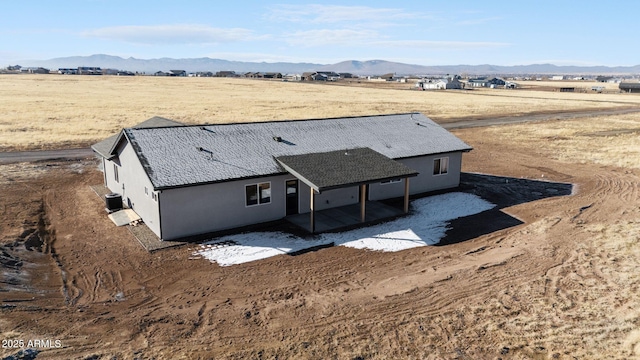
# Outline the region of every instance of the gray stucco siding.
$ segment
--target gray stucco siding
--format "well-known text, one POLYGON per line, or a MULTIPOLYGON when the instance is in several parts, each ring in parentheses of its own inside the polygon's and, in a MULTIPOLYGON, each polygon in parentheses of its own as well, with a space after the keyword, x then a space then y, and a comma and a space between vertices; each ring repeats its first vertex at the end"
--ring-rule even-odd
POLYGON ((162 240, 169 240, 187 236, 228 229, 280 219, 284 217, 286 211, 285 200, 285 181, 292 178, 288 174, 249 179, 161 190, 160 202, 162 221, 162 240), (269 203, 246 206, 246 186, 270 182, 271 198, 269 203))
POLYGON ((117 149, 118 156, 112 160, 105 160, 105 172, 106 186, 113 192, 122 195, 123 202, 126 206, 130 205, 133 210, 143 219, 145 223, 156 235, 160 236, 160 223, 159 206, 158 201, 153 199, 153 187, 146 174, 136 154, 130 145, 124 142, 117 149), (115 178, 114 164, 118 169, 118 182, 115 178))
POLYGON ((410 180, 410 194, 416 194, 456 187, 459 185, 460 173, 462 156, 462 152, 453 152, 434 155, 403 159, 397 160, 410 167, 418 171, 420 175, 410 180), (448 171, 446 174, 436 175, 433 174, 434 168, 434 160, 438 158, 444 158, 448 158, 448 171))
MULTIPOLYGON (((410 178, 410 195, 457 187, 459 183, 462 156, 462 152, 453 152, 434 155, 415 157, 395 160, 419 172, 418 176, 410 178), (434 175, 434 160, 439 158, 448 158, 448 172, 445 174, 434 175)), ((387 184, 375 183, 370 184, 369 189, 369 200, 378 200, 404 196, 404 180, 400 182, 387 184)))
MULTIPOLYGON (((353 204, 358 202, 359 198, 359 186, 350 187, 328 190, 321 193, 316 193, 314 196, 315 210, 320 210, 353 204)), ((299 213, 306 213, 310 212, 310 187, 300 181, 299 184, 299 213)))

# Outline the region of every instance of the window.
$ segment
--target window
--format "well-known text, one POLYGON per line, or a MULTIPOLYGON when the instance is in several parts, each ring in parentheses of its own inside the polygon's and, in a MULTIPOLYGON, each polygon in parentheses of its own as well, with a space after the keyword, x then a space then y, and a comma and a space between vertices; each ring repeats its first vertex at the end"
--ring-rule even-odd
POLYGON ((245 196, 246 206, 252 206, 262 204, 266 204, 271 202, 271 194, 270 181, 265 183, 255 184, 245 186, 245 196))
POLYGON ((158 196, 157 192, 153 191, 155 192, 152 192, 152 196, 153 200, 157 202, 158 200, 158 196))
POLYGON ((386 180, 379 183, 383 185, 387 184, 398 183, 402 181, 402 179, 392 179, 390 180, 386 180))
POLYGON ((438 175, 447 174, 448 172, 448 168, 449 158, 447 157, 442 157, 444 158, 440 158, 434 159, 434 162, 433 175, 438 175))
POLYGON ((149 195, 148 188, 146 187, 144 187, 145 196, 146 194, 148 196, 149 195))
POLYGON ((114 172, 114 177, 115 181, 119 183, 119 179, 118 166, 115 164, 113 164, 114 172))

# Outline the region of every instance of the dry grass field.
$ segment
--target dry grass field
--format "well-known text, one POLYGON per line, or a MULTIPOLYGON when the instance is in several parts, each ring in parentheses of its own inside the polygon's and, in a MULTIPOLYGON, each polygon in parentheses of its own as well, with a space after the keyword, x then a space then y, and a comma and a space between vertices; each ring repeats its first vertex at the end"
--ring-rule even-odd
POLYGON ((619 83, 598 82, 591 80, 548 80, 540 81, 528 80, 526 81, 515 81, 521 88, 534 90, 542 88, 549 89, 558 89, 562 87, 573 87, 577 90, 585 90, 588 92, 593 92, 592 87, 595 86, 601 87, 608 92, 619 92, 619 83))
MULTIPOLYGON (((333 247, 295 256, 284 255, 226 268, 192 257, 193 251, 182 247, 147 253, 124 227, 116 228, 105 215, 104 202, 88 187, 103 181, 94 161, 0 164, 0 339, 15 340, 44 339, 61 340, 61 348, 42 349, 37 358, 58 359, 411 359, 554 359, 640 359, 640 145, 640 113, 634 113, 455 130, 456 135, 475 148, 463 157, 463 172, 489 174, 501 181, 493 186, 514 199, 521 195, 509 185, 523 180, 540 185, 543 192, 553 193, 549 182, 573 184, 570 196, 554 196, 501 208, 499 212, 518 220, 516 224, 457 243, 388 253, 333 247), (36 239, 44 242, 42 251, 28 251, 36 239)), ((13 113, 2 113, 2 142, 19 134, 24 141, 58 131, 48 142, 56 146, 91 141, 82 128, 95 129, 91 136, 104 136, 156 114, 184 121, 244 121, 420 111, 443 122, 457 117, 498 115, 620 107, 639 104, 640 96, 621 94, 570 94, 523 90, 511 91, 427 92, 221 79, 23 77, 12 79, 14 91, 28 83, 38 88, 31 99, 25 93, 13 99, 13 113), (18 119, 29 119, 27 103, 36 99, 54 104, 73 103, 83 106, 57 108, 58 128, 40 124, 41 130, 8 131, 18 119), (75 98, 97 100, 94 108, 75 98), (68 92, 54 92, 57 80, 68 92), (177 106, 174 97, 193 106, 177 106), (296 103, 299 108, 271 106, 296 103), (232 107, 230 93, 241 108, 232 107), (118 97, 100 103, 97 98, 118 97)), ((461 219, 457 226, 469 232, 481 224, 461 219)), ((0 358, 17 352, 13 349, 0 349, 0 358)), ((44 146, 36 141, 11 147, 44 146)))
POLYGON ((341 86, 333 84, 320 84, 264 81, 243 79, 89 76, 29 75, 0 75, 0 150, 85 146, 118 132, 121 128, 133 125, 154 116, 160 116, 187 123, 215 123, 317 118, 410 112, 419 111, 441 122, 452 119, 569 111, 579 109, 597 109, 640 105, 640 97, 632 95, 554 93, 524 90, 515 91, 492 89, 461 91, 410 91, 412 84, 394 84, 390 89, 386 83, 363 86, 341 86))

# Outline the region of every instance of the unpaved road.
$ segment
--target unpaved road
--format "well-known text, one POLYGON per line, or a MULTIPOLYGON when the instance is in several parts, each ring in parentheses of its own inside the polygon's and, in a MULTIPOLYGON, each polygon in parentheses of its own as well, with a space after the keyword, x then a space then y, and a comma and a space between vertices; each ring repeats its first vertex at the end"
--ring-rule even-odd
POLYGON ((478 117, 449 119, 440 121, 436 120, 440 125, 449 130, 500 125, 550 120, 565 120, 578 118, 627 114, 640 112, 640 108, 636 107, 624 107, 626 108, 591 110, 559 112, 549 113, 531 114, 515 116, 491 117, 478 119, 478 117))
MULTIPOLYGON (((433 119, 447 130, 480 127, 537 121, 571 119, 585 117, 602 116, 633 113, 640 112, 640 108, 634 107, 629 108, 607 109, 595 110, 575 111, 556 113, 531 114, 516 116, 495 117, 483 118, 460 118, 441 120, 433 119)), ((73 149, 66 149, 6 152, 0 152, 0 164, 6 164, 22 162, 29 162, 53 160, 66 160, 86 158, 93 156, 93 151, 89 148, 77 148, 73 149)))
POLYGON ((89 148, 75 148, 73 149, 41 150, 33 151, 0 152, 0 164, 7 164, 21 162, 34 162, 39 161, 62 160, 66 160, 87 158, 94 155, 93 151, 89 148))

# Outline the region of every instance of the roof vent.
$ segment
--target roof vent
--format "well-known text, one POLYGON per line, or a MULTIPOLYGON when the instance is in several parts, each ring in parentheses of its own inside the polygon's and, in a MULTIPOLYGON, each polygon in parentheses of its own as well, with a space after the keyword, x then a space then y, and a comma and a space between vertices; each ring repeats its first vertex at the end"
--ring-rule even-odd
POLYGON ((212 160, 213 160, 213 152, 210 150, 206 149, 202 147, 196 147, 198 146, 194 147, 200 152, 203 152, 209 155, 209 159, 212 160))
POLYGON ((273 139, 274 141, 279 142, 283 142, 283 139, 279 136, 274 136, 273 139))
POLYGON ((204 126, 200 126, 200 129, 208 132, 216 134, 214 133, 216 132, 212 130, 207 128, 204 126))

